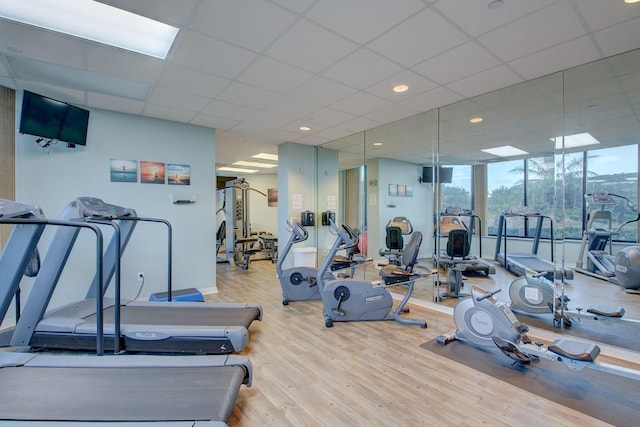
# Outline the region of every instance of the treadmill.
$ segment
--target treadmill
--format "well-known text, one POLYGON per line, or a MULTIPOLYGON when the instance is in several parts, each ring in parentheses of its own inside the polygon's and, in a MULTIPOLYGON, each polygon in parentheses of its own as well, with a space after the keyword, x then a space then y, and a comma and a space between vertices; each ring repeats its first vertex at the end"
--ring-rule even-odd
MULTIPOLYGON (((247 357, 236 355, 177 356, 137 355, 101 356, 101 346, 97 345, 98 355, 58 354, 36 354, 25 348, 3 347, 0 352, 0 423, 9 425, 52 426, 67 425, 71 422, 75 426, 129 425, 139 423, 157 422, 164 426, 226 426, 242 384, 251 387, 252 367, 247 357)), ((16 305, 16 318, 20 315, 19 298, 19 287, 24 271, 32 264, 34 274, 38 273, 37 262, 33 262, 39 240, 45 227, 52 225, 64 228, 89 228, 95 232, 97 269, 102 270, 102 233, 96 225, 85 223, 47 220, 37 207, 0 199, 0 224, 12 224, 13 228, 0 256, 0 275, 3 279, 3 285, 0 289, 0 324, 4 320, 11 302, 16 305)), ((2 332, 8 335, 12 332, 10 328, 2 332)))
POLYGON ((80 227, 59 227, 48 249, 14 332, 10 345, 71 350, 91 350, 95 348, 97 334, 103 329, 105 336, 105 349, 115 351, 155 353, 222 354, 240 351, 248 345, 248 328, 253 321, 262 319, 261 305, 243 303, 171 302, 171 225, 165 220, 137 217, 135 210, 109 204, 92 197, 81 197, 68 204, 63 213, 62 220, 81 224, 111 226, 114 231, 102 257, 104 267, 101 273, 96 273, 85 299, 48 311, 47 308, 78 235, 80 227), (143 221, 165 224, 168 230, 168 302, 129 301, 120 298, 120 260, 137 223, 143 221), (104 298, 105 291, 115 275, 115 298, 104 298), (97 301, 101 302, 102 310, 97 308, 97 301), (97 327, 101 321, 104 328, 97 327))
POLYGON ((518 276, 523 276, 526 270, 544 274, 550 281, 563 276, 567 279, 573 279, 573 271, 568 269, 561 271, 556 268, 554 261, 554 240, 553 221, 551 217, 544 215, 538 211, 527 207, 513 207, 503 211, 500 216, 496 241, 495 260, 503 267, 512 273, 518 276), (516 217, 524 218, 525 226, 527 228, 530 221, 535 221, 535 231, 533 239, 532 249, 530 253, 507 252, 507 225, 508 219, 516 217), (549 222, 550 236, 550 251, 551 259, 547 260, 537 255, 541 238, 542 230, 545 220, 549 222))

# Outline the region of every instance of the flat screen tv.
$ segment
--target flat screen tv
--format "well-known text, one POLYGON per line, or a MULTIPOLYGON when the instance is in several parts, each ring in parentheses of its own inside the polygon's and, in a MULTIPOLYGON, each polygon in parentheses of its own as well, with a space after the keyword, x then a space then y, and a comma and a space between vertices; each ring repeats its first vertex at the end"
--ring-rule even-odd
MULTIPOLYGON (((453 167, 439 167, 437 170, 437 176, 435 176, 435 181, 441 183, 452 183, 452 177, 453 167)), ((421 182, 426 183, 434 183, 434 168, 431 166, 424 166, 422 172, 422 177, 421 182)))
POLYGON ((54 139, 76 145, 86 145, 86 140, 89 116, 89 111, 40 95, 28 91, 24 91, 19 130, 20 133, 28 134, 45 138, 54 139))

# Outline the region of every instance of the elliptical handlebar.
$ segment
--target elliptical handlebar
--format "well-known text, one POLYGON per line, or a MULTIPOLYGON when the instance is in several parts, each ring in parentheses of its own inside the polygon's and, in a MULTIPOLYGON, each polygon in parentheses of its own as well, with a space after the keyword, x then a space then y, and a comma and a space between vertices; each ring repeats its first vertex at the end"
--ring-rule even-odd
POLYGON ((478 301, 481 301, 494 296, 496 294, 500 292, 501 290, 502 289, 499 289, 485 293, 478 297, 476 297, 477 302, 478 301))
POLYGON ((298 222, 294 222, 294 224, 293 224, 288 220, 287 219, 287 224, 293 234, 295 235, 294 242, 295 243, 307 240, 308 238, 308 231, 298 222))

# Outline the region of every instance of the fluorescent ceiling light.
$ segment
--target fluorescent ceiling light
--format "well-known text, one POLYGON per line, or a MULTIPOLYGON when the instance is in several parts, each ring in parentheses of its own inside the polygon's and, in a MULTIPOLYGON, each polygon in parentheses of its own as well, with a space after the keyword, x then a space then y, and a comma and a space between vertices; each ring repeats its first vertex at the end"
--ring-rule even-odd
MULTIPOLYGON (((577 134, 564 136, 564 148, 573 148, 583 146, 599 144, 600 142, 596 139, 589 133, 581 133, 577 134)), ((563 149, 563 136, 558 136, 552 139, 552 141, 555 140, 555 149, 563 149)))
POLYGON ((509 145, 504 146, 486 149, 482 149, 481 151, 500 157, 508 157, 529 154, 529 153, 525 151, 509 145))
POLYGON ((15 21, 128 50, 158 58, 165 59, 178 32, 178 28, 133 13, 91 0, 32 0, 26 1, 0 0, 0 17, 15 21))
POLYGON ((261 153, 251 156, 253 158, 277 161, 278 159, 278 155, 274 154, 262 153, 261 153))
POLYGON ((250 167, 267 168, 272 168, 277 167, 277 164, 270 164, 258 162, 238 161, 237 161, 233 163, 233 165, 250 167))
POLYGON ((245 173, 254 173, 259 171, 257 170, 240 168, 228 167, 224 166, 226 167, 221 167, 217 168, 217 170, 222 171, 232 172, 245 173))

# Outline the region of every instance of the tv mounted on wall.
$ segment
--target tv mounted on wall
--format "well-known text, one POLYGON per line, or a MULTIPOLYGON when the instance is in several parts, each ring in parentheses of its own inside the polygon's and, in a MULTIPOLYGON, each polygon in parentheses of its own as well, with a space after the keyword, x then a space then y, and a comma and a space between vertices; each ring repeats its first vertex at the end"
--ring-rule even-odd
POLYGON ((86 141, 89 116, 89 111, 37 94, 28 91, 24 91, 19 130, 22 133, 66 142, 73 145, 86 145, 86 141))
POLYGON ((452 177, 453 167, 439 167, 436 171, 436 175, 434 178, 434 168, 431 166, 424 166, 422 172, 421 183, 433 183, 435 177, 435 182, 444 183, 452 183, 452 177))

